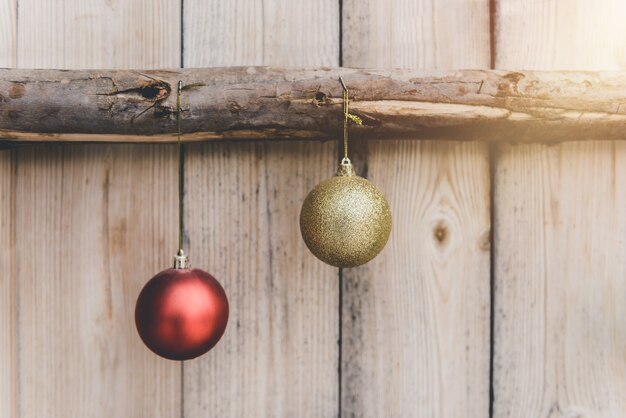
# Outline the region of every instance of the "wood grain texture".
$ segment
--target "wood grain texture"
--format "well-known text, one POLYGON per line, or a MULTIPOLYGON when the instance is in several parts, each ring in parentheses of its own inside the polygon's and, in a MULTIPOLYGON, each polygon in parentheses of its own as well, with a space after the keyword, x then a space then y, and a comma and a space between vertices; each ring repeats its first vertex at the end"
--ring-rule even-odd
POLYGON ((368 177, 387 194, 394 217, 393 230, 387 248, 373 261, 364 267, 344 271, 343 352, 343 416, 371 417, 390 416, 444 417, 486 416, 488 407, 489 327, 489 186, 487 148, 485 144, 449 144, 415 141, 371 141, 368 152, 368 177))
POLYGON ((109 0, 66 0, 61 4, 55 0, 19 0, 19 11, 18 64, 20 68, 47 68, 68 69, 101 68, 153 68, 176 67, 180 65, 180 39, 181 35, 180 20, 181 0, 137 0, 131 1, 109 0))
POLYGON ((17 181, 17 205, 19 308, 19 417, 61 416, 66 417, 110 417, 114 416, 171 417, 180 412, 180 364, 159 359, 142 345, 134 326, 134 304, 141 287, 156 272, 169 265, 176 239, 176 169, 175 146, 145 147, 140 152, 133 146, 65 146, 19 149, 17 181))
POLYGON ((337 271, 314 258, 303 244, 298 227, 299 212, 304 196, 320 181, 334 172, 336 149, 333 143, 249 144, 230 144, 188 146, 186 166, 187 186, 187 221, 192 261, 195 266, 209 270, 224 286, 230 300, 231 314, 225 336, 215 349, 199 359, 185 363, 185 417, 329 417, 337 415, 337 326, 338 322, 337 271))
MULTIPOLYGON (((214 273, 225 286, 231 306, 231 318, 224 337, 215 350, 196 360, 186 363, 184 369, 184 414, 185 418, 216 417, 330 417, 338 415, 338 271, 316 260, 308 251, 299 234, 298 221, 300 206, 306 195, 317 182, 334 174, 336 151, 334 143, 255 144, 213 144, 188 146, 186 155, 187 201, 186 212, 192 262, 214 273)), ((251 2, 185 1, 185 66, 237 65, 338 65, 338 31, 339 11, 337 2, 324 0, 312 2, 303 0, 251 2)))
MULTIPOLYGON (((342 393, 343 417, 479 417, 488 415, 489 397, 489 181, 488 148, 483 144, 436 143, 411 141, 370 141, 363 161, 356 165, 357 172, 366 171, 368 176, 389 198, 394 221, 389 243, 380 255, 363 268, 343 270, 342 393)), ((421 68, 489 67, 488 1, 452 1, 442 7, 427 1, 392 3, 381 1, 344 1, 344 65, 355 66, 408 65, 421 68)))
POLYGON ((343 65, 355 67, 378 68, 423 68, 434 69, 485 68, 489 66, 489 0, 466 1, 462 0, 451 0, 444 2, 404 0, 395 1, 375 0, 343 0, 343 65))
MULTIPOLYGON (((174 417, 181 413, 181 366, 158 358, 143 346, 134 328, 134 304, 142 285, 154 274, 170 264, 176 245, 176 148, 167 146, 88 146, 26 147, 17 151, 17 228, 19 367, 19 418, 42 417, 174 417)), ((92 68, 173 67, 180 62, 180 1, 72 1, 60 2, 41 0, 20 0, 19 17, 18 63, 20 67, 92 68)))
POLYGON ((536 69, 553 70, 622 70, 626 68, 626 34, 623 23, 626 16, 626 3, 619 0, 602 0, 598 1, 576 0, 541 1, 497 0, 495 10, 495 68, 526 70, 536 69))
POLYGON ((16 292, 17 288, 15 254, 16 234, 15 225, 15 154, 10 151, 0 151, 0 249, 0 272, 0 330, 0 406, 0 418, 11 418, 16 416, 17 412, 17 308, 16 304, 17 298, 16 292))
MULTIPOLYGON (((542 145, 500 146, 496 159, 495 204, 495 253, 494 418, 524 418, 528 416, 614 418, 626 416, 626 334, 624 305, 626 294, 624 263, 624 190, 626 149, 619 143, 601 142, 564 144, 552 147, 542 145)), ((496 66, 550 70, 623 69, 624 36, 622 26, 626 13, 623 3, 610 0, 594 2, 571 0, 559 2, 526 2, 499 0, 497 4, 496 66)))
MULTIPOLYGON (((0 295, 0 418, 14 418, 17 413, 17 336, 16 319, 17 321, 16 292, 17 285, 16 278, 15 247, 15 153, 8 151, 0 151, 0 249, 0 295)), ((16 15, 16 0, 5 0, 0 3, 0 67, 14 67, 16 63, 16 38, 17 34, 16 15)), ((0 104, 4 101, 0 92, 0 104)))
POLYGON ((573 417, 614 418, 623 417, 626 410, 626 328, 623 323, 626 316, 626 245, 623 238, 626 233, 626 147, 620 142, 585 142, 549 147, 538 145, 502 146, 497 157, 495 195, 496 214, 495 223, 496 331, 494 371, 495 417, 543 417, 558 418, 573 417))
POLYGON ((231 1, 211 0, 184 0, 184 67, 254 66, 259 65, 319 67, 337 65, 339 57, 339 4, 337 0, 235 0, 231 1))
POLYGON ((599 138, 624 139, 626 130, 626 106, 622 106, 626 73, 553 72, 473 70, 469 71, 373 70, 340 68, 229 67, 215 68, 147 71, 125 70, 0 70, 0 135, 6 142, 95 141, 126 142, 175 142, 176 85, 180 79, 185 85, 182 105, 183 141, 293 139, 333 139, 340 135, 342 103, 339 76, 349 83, 353 98, 351 111, 363 119, 363 125, 353 127, 354 137, 384 139, 424 139, 498 141, 522 141, 568 141, 599 138))
POLYGON ((3 0, 0 4, 0 68, 10 68, 16 66, 17 22, 16 18, 17 8, 17 0, 3 0))

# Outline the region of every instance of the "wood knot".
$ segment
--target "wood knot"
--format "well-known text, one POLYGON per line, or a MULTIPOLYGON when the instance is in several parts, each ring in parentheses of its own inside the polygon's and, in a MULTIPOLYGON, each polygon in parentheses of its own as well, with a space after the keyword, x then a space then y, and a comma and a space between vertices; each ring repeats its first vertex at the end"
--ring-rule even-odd
POLYGON ((449 237, 449 234, 447 226, 442 222, 439 222, 435 227, 433 231, 433 236, 437 242, 439 246, 445 245, 449 237))
POLYGON ((314 103, 315 105, 320 106, 327 104, 328 104, 329 100, 326 94, 320 91, 318 91, 315 96, 314 103))
POLYGON ((496 95, 498 96, 502 96, 510 94, 518 94, 518 85, 519 81, 526 77, 524 74, 519 72, 509 72, 502 77, 508 81, 508 82, 499 83, 497 87, 498 91, 496 95))
POLYGON ((167 82, 160 80, 153 79, 142 83, 141 86, 135 89, 130 89, 123 91, 117 93, 123 93, 125 92, 130 93, 134 92, 137 93, 147 100, 156 101, 161 101, 167 98, 171 91, 171 87, 167 82))
POLYGON ((228 103, 228 108, 230 112, 236 114, 234 113, 239 114, 242 109, 242 107, 236 102, 232 101, 228 103))
POLYGON ((490 228, 489 228, 484 231, 483 232, 479 238, 478 242, 478 246, 480 250, 487 251, 489 251, 491 246, 491 232, 490 228))
POLYGON ((143 81, 139 87, 131 88, 123 90, 118 90, 108 93, 102 93, 98 95, 111 96, 127 97, 140 96, 144 99, 151 101, 158 102, 162 101, 170 95, 171 89, 170 85, 167 82, 159 80, 151 80, 147 81, 143 81))
POLYGON ((524 74, 519 72, 510 72, 506 74, 502 77, 510 81, 511 83, 516 84, 522 79, 526 77, 525 76, 524 74))
POLYGON ((17 99, 23 97, 25 92, 25 87, 23 83, 13 82, 9 90, 9 97, 12 99, 17 99))
POLYGON ((144 98, 152 100, 153 99, 157 99, 161 96, 163 96, 164 90, 162 87, 152 84, 147 86, 140 88, 140 93, 144 98))

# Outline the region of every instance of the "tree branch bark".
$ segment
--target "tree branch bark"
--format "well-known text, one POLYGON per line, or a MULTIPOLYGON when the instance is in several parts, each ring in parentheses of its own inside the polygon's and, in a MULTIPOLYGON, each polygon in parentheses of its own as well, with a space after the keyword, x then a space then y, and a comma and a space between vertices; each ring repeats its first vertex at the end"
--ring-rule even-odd
POLYGON ((178 80, 184 81, 181 118, 183 141, 283 139, 311 139, 326 140, 340 138, 342 127, 342 92, 338 77, 342 75, 350 90, 352 112, 363 119, 363 126, 351 126, 351 138, 399 138, 523 142, 557 142, 573 140, 626 139, 626 87, 626 72, 554 72, 479 70, 444 72, 401 70, 386 71, 340 68, 299 69, 256 67, 189 69, 143 71, 0 69, 0 142, 171 142, 176 141, 176 88, 178 80))

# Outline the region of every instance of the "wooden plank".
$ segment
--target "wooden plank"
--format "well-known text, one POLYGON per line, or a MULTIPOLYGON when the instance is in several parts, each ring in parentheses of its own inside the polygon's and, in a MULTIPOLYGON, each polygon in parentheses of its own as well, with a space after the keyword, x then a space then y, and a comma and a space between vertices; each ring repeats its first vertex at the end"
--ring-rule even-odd
POLYGON ((17 28, 16 12, 17 10, 17 0, 5 0, 0 5, 0 68, 10 68, 16 66, 16 50, 17 28))
POLYGON ((205 356, 185 364, 185 417, 228 417, 251 416, 259 417, 332 416, 337 415, 337 271, 313 258, 302 242, 297 225, 301 203, 310 189, 335 169, 336 148, 333 143, 247 144, 230 143, 187 147, 187 214, 191 256, 194 265, 211 271, 225 287, 231 304, 230 322, 225 335, 217 347, 205 356))
POLYGON ((20 68, 49 68, 64 69, 157 68, 178 67, 180 63, 180 39, 181 35, 180 20, 181 0, 142 0, 128 1, 114 0, 98 1, 66 0, 61 8, 57 0, 19 0, 19 16, 18 58, 20 68))
MULTIPOLYGON (((494 418, 540 416, 562 418, 576 416, 615 418, 626 415, 626 370, 624 364, 626 345, 623 324, 626 287, 623 261, 626 248, 623 238, 625 232, 623 183, 626 175, 622 167, 626 158, 626 149, 620 143, 602 142, 594 143, 580 142, 549 147, 544 145, 500 146, 496 162, 495 203, 495 305, 494 418)), ((622 24, 626 13, 624 4, 610 0, 591 3, 577 0, 558 2, 520 2, 501 0, 496 4, 496 66, 501 67, 522 67, 543 70, 568 69, 577 70, 624 69, 622 24)))
POLYGON ((74 417, 149 416, 170 417, 180 413, 180 365, 157 358, 143 346, 134 329, 134 303, 143 284, 156 272, 169 265, 176 239, 176 170, 175 147, 95 146, 72 146, 67 145, 19 149, 17 180, 17 205, 19 305, 19 373, 20 417, 61 416, 74 417))
POLYGON ((338 65, 339 55, 339 4, 337 0, 320 0, 316 1, 296 0, 277 0, 258 2, 251 2, 247 0, 222 1, 218 0, 184 0, 184 67, 196 67, 255 66, 259 65, 320 67, 338 65))
POLYGON ((397 1, 373 0, 343 0, 343 65, 370 68, 408 68, 435 69, 489 68, 489 2, 485 0, 470 1, 454 0, 448 1, 444 4, 430 1, 401 0, 397 1))
MULTIPOLYGON (((163 146, 89 146, 26 147, 17 151, 17 249, 19 293, 19 414, 21 418, 50 416, 67 417, 173 417, 181 414, 181 365, 158 358, 143 346, 134 329, 134 304, 141 286, 156 272, 169 265, 176 245, 176 148, 163 146)), ((21 67, 91 68, 177 66, 180 58, 180 1, 66 1, 61 8, 56 1, 20 0, 18 59, 21 67)))
POLYGON ((502 146, 497 159, 495 191, 495 223, 496 325, 494 385, 495 393, 494 417, 570 417, 577 416, 611 418, 623 417, 626 410, 626 364, 623 357, 626 344, 623 321, 626 316, 626 246, 623 238, 626 233, 626 147, 621 143, 599 141, 567 144, 556 147, 538 145, 502 146))
MULTIPOLYGON (((380 255, 366 266, 343 271, 342 402, 344 416, 365 417, 393 416, 412 417, 476 417, 488 415, 489 395, 489 187, 488 147, 484 144, 439 143, 408 141, 370 141, 364 160, 356 169, 363 172, 388 195, 394 222, 389 243, 380 255)), ((412 2, 344 1, 344 65, 411 65, 423 68, 476 66, 489 67, 489 13, 487 1, 468 2, 452 1, 439 11, 433 2, 412 2)))
POLYGON ((626 3, 618 0, 603 0, 590 2, 585 0, 518 2, 514 0, 496 0, 495 33, 495 68, 537 69, 550 70, 584 70, 591 71, 624 70, 626 66, 626 35, 623 29, 623 22, 626 15, 626 3))
MULTIPOLYGON (((16 295, 15 230, 15 189, 15 153, 7 151, 0 151, 0 249, 0 272, 0 306, 0 406, 0 418, 11 418, 17 416, 17 357, 16 353, 17 343, 17 335, 16 322, 17 318, 16 295)), ((16 0, 8 0, 0 3, 0 67, 14 67, 16 63, 16 0)), ((0 93, 0 103, 4 102, 2 93, 0 93)))
POLYGON ((404 141, 386 142, 370 142, 368 153, 368 177, 388 195, 394 218, 394 226, 388 246, 378 258, 363 267, 344 271, 343 334, 343 412, 348 416, 402 416, 439 417, 484 416, 488 408, 489 344, 489 190, 487 147, 483 144, 465 144, 404 141))
POLYGON ((0 151, 0 249, 0 269, 1 273, 0 278, 0 335, 1 339, 0 350, 0 406, 0 417, 5 418, 15 417, 17 413, 17 358, 16 354, 17 344, 17 335, 16 322, 17 318, 16 293, 17 284, 16 280, 15 245, 16 247, 15 222, 15 162, 14 153, 10 151, 0 151))
MULTIPOLYGON (((192 263, 214 273, 224 285, 230 301, 231 317, 225 335, 214 351, 184 365, 184 416, 188 418, 203 417, 325 417, 338 415, 338 295, 337 270, 321 263, 309 253, 299 234, 298 221, 300 206, 309 190, 319 181, 334 174, 336 150, 333 143, 263 143, 189 145, 186 155, 187 200, 186 215, 192 263)), ((185 1, 185 66, 237 65, 338 65, 339 9, 336 0, 310 1, 280 0, 251 6, 251 2, 185 1)), ((281 123, 271 118, 268 123, 281 123)))
POLYGON ((341 132, 341 92, 337 77, 342 76, 356 99, 352 103, 352 112, 363 119, 363 125, 353 127, 354 134, 360 138, 393 139, 403 138, 457 140, 508 141, 515 132, 515 141, 569 141, 601 137, 624 139, 626 128, 626 107, 621 104, 626 73, 552 72, 475 70, 461 71, 373 70, 338 68, 232 67, 150 71, 124 70, 119 71, 0 70, 0 92, 3 104, 0 108, 0 137, 17 142, 83 141, 136 142, 175 142, 176 87, 180 79, 188 86, 183 103, 184 141, 220 140, 311 139, 335 139, 341 132))

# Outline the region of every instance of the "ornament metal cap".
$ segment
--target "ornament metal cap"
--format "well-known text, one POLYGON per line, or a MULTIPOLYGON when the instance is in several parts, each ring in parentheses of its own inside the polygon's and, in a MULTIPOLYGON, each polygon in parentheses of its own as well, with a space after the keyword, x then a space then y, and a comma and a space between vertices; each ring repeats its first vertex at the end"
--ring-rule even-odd
POLYGON ((335 176, 352 176, 356 175, 354 167, 351 162, 349 158, 343 158, 340 163, 336 172, 335 176))
POLYGON ((174 258, 174 264, 173 268, 176 269, 185 269, 189 268, 189 260, 187 256, 182 249, 179 249, 177 254, 174 258))

